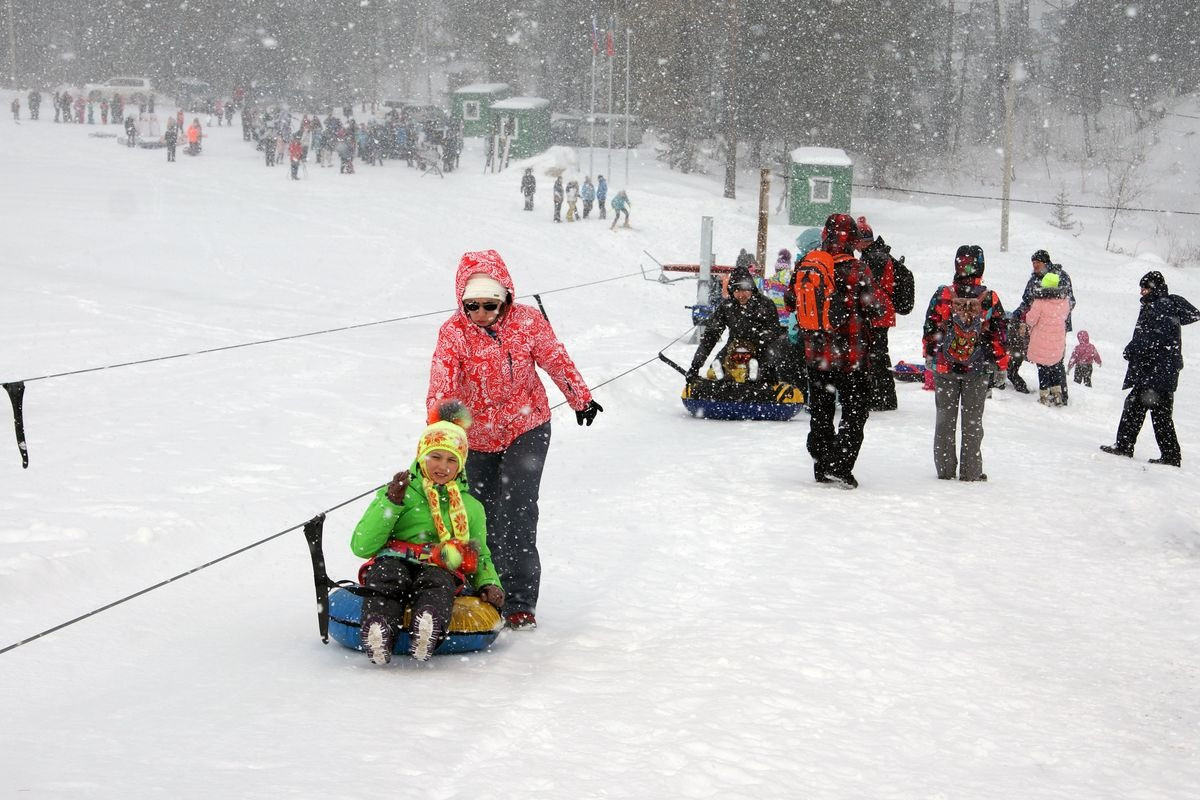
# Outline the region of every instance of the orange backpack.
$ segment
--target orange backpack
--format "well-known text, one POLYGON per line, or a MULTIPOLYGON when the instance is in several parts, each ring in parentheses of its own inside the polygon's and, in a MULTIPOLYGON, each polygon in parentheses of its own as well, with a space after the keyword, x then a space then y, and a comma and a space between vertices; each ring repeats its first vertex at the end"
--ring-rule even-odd
POLYGON ((854 260, 852 256, 842 254, 836 256, 819 249, 808 252, 796 268, 792 278, 792 293, 795 299, 795 309, 797 324, 801 330, 814 331, 831 331, 829 315, 830 302, 834 294, 835 263, 854 260))

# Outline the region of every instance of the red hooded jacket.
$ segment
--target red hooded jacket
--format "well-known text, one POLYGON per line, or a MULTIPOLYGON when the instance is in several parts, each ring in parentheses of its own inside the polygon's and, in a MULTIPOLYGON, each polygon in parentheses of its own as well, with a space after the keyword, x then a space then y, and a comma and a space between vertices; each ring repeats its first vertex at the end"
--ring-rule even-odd
POLYGON ((1090 341, 1088 332, 1081 330, 1077 334, 1078 345, 1074 348, 1066 369, 1070 369, 1077 364, 1090 366, 1094 364, 1103 365, 1098 351, 1090 341))
POLYGON ((516 438, 550 420, 548 396, 535 368, 545 371, 565 396, 572 410, 583 410, 591 400, 590 390, 547 320, 535 307, 511 302, 501 319, 488 330, 472 323, 460 305, 469 276, 483 272, 504 286, 511 299, 515 294, 511 277, 499 254, 493 250, 464 253, 455 280, 455 303, 460 306, 440 328, 431 366, 427 405, 431 410, 444 398, 460 399, 474 416, 468 435, 470 449, 493 453, 507 449, 516 438))

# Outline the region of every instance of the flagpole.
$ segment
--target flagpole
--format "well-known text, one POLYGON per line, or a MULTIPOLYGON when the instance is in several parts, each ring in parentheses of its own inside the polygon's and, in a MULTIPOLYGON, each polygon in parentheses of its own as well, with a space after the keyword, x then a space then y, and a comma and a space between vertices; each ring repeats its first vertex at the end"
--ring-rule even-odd
POLYGON ((612 151, 612 135, 614 119, 613 108, 613 70, 615 54, 612 47, 614 35, 615 19, 610 19, 610 28, 606 35, 606 56, 608 63, 608 99, 606 109, 608 113, 607 130, 607 160, 606 173, 612 178, 612 165, 611 161, 612 151))
POLYGON ((625 110, 626 114, 625 133, 625 179, 624 184, 627 188, 629 184, 630 138, 631 117, 630 112, 630 70, 633 33, 632 28, 627 28, 626 48, 627 52, 625 76, 625 110))
POLYGON ((590 175, 594 175, 595 113, 596 77, 596 55, 597 47, 593 46, 591 77, 592 81, 591 92, 590 128, 589 151, 589 171, 590 175))

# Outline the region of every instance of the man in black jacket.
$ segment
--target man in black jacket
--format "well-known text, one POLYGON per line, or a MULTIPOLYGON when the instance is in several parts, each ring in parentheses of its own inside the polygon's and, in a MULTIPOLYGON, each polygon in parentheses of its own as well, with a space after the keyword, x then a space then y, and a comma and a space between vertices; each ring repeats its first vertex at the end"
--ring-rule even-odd
POLYGON ((687 376, 688 381, 699 380, 700 370, 725 331, 729 329, 729 340, 718 354, 718 360, 723 360, 731 345, 738 344, 754 348, 755 357, 760 363, 760 379, 773 381, 775 355, 773 346, 784 332, 778 321, 778 314, 772 301, 760 293, 749 270, 744 267, 737 267, 730 274, 728 289, 729 297, 721 301, 709 319, 687 376))
POLYGON ((1160 450, 1160 458, 1150 459, 1150 463, 1181 467, 1181 451, 1173 421, 1173 397, 1183 365, 1180 327, 1200 320, 1200 311, 1183 297, 1169 294, 1164 277, 1160 272, 1151 271, 1140 280, 1141 308, 1132 338, 1124 350, 1124 358, 1129 362, 1122 389, 1132 389, 1126 399, 1119 425, 1115 444, 1100 446, 1104 452, 1132 458, 1137 437, 1149 410, 1156 440, 1160 450))

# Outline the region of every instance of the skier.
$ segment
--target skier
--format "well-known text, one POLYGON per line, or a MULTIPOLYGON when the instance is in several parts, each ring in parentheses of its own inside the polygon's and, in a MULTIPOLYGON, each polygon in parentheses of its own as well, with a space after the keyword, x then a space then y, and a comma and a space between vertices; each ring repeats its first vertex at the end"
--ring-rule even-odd
POLYGON ((533 205, 536 188, 536 180, 532 168, 527 167, 521 179, 520 190, 524 197, 524 210, 529 211, 533 211, 533 205))
MULTIPOLYGON (((614 197, 612 201, 612 207, 614 214, 614 218, 610 229, 614 231, 620 219, 623 212, 625 216, 623 227, 629 228, 629 210, 631 203, 624 189, 620 190, 614 197)), ((603 212, 600 217, 603 218, 603 212)))
POLYGON ((506 265, 495 250, 464 253, 457 270, 455 288, 460 308, 441 326, 431 365, 427 404, 431 410, 447 398, 460 398, 476 420, 469 431, 471 450, 467 466, 472 492, 486 508, 489 539, 495 563, 507 594, 503 611, 508 627, 519 630, 535 628, 541 569, 537 546, 538 500, 542 472, 550 441, 550 405, 536 368, 545 370, 565 396, 580 425, 591 425, 602 407, 593 400, 585 382, 545 317, 535 307, 514 303, 514 285, 506 265))
POLYGON ((382 665, 390 661, 398 628, 402 625, 406 605, 412 607, 409 654, 418 661, 428 660, 447 633, 456 592, 468 582, 481 598, 498 609, 503 607, 505 597, 488 548, 484 510, 480 501, 471 495, 463 468, 468 456, 469 417, 458 404, 446 404, 419 438, 416 457, 408 470, 397 473, 386 487, 379 489, 355 529, 350 544, 353 554, 370 559, 359 569, 363 585, 381 592, 363 600, 360 634, 362 648, 373 664, 382 665))
POLYGON ((1165 279, 1159 271, 1150 271, 1140 279, 1141 307, 1131 341, 1125 347, 1123 357, 1129 362, 1122 388, 1131 390, 1125 401, 1114 445, 1101 445, 1101 451, 1132 458, 1139 432, 1149 411, 1160 454, 1158 459, 1150 459, 1150 463, 1180 467, 1182 454, 1173 420, 1173 398, 1178 385, 1178 376, 1183 367, 1181 326, 1200 321, 1200 311, 1183 297, 1169 293, 1165 279))
POLYGON ((561 175, 556 177, 553 187, 553 199, 554 209, 553 222, 561 222, 561 209, 564 197, 563 185, 561 175))
POLYGON ((596 199, 598 204, 599 214, 599 219, 603 220, 606 219, 606 202, 608 189, 608 185, 604 175, 599 174, 596 185, 596 199))

